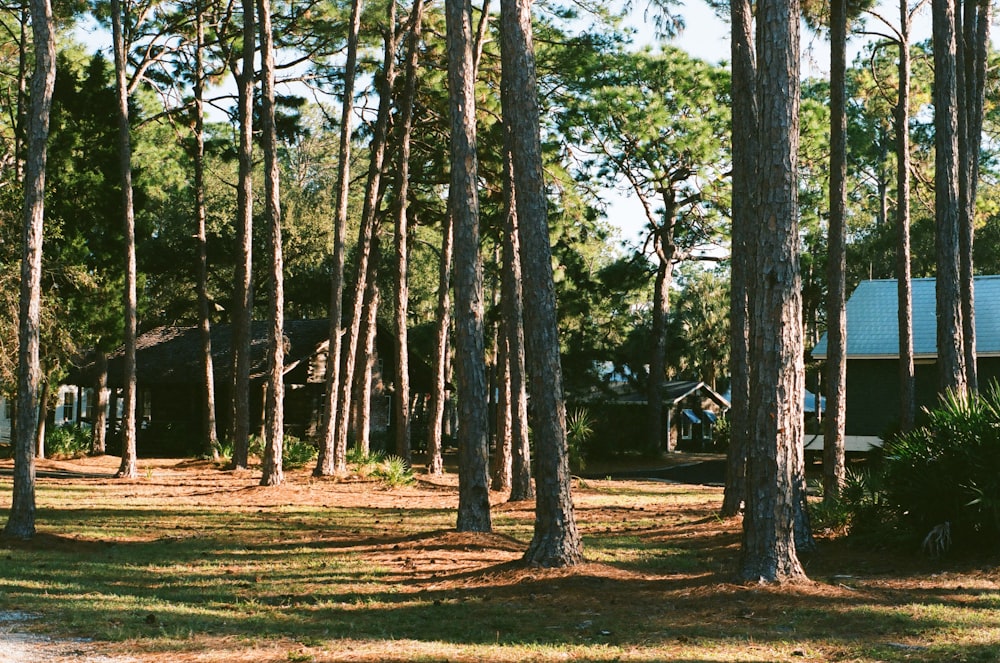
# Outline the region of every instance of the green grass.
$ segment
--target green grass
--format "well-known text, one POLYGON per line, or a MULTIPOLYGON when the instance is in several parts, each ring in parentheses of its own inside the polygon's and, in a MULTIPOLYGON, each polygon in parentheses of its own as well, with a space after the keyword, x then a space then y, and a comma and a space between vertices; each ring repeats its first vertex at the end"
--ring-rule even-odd
MULTIPOLYGON (((201 660, 486 660, 935 661, 1000 660, 1000 575, 991 568, 949 571, 931 579, 921 570, 882 576, 849 566, 834 554, 810 562, 816 586, 782 589, 728 584, 739 526, 714 520, 711 510, 719 491, 661 484, 594 481, 576 494, 577 512, 590 563, 575 572, 515 569, 505 561, 515 559, 531 537, 531 513, 498 509, 494 523, 499 538, 455 539, 453 507, 429 507, 416 487, 397 499, 391 491, 359 483, 362 495, 351 508, 337 501, 354 488, 295 479, 326 505, 295 503, 301 493, 288 493, 288 503, 268 499, 273 493, 250 484, 213 489, 234 492, 233 507, 216 504, 208 487, 186 500, 170 496, 168 488, 180 479, 158 470, 155 481, 113 482, 40 481, 39 535, 32 544, 0 543, 0 611, 18 610, 45 616, 29 626, 60 637, 91 637, 97 649, 181 660, 200 651, 201 660), (419 574, 407 570, 407 557, 423 555, 419 574), (446 556, 457 556, 456 566, 435 570, 446 556), (851 573, 850 582, 823 579, 851 573)), ((11 479, 0 476, 0 518, 6 519, 11 479)))

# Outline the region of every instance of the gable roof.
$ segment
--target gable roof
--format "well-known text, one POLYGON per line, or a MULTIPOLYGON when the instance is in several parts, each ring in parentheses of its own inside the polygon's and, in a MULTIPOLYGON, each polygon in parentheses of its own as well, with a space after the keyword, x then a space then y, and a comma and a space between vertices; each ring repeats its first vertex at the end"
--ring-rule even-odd
MULTIPOLYGON (((731 405, 729 399, 710 388, 706 383, 699 381, 668 381, 663 383, 661 390, 664 404, 675 406, 689 395, 699 391, 718 405, 724 410, 730 409, 731 405)), ((630 385, 622 385, 621 389, 614 389, 616 393, 608 402, 623 404, 633 404, 642 405, 647 403, 648 397, 645 392, 636 390, 630 385)))
MULTIPOLYGON (((898 359, 898 305, 897 282, 894 278, 862 281, 847 302, 847 357, 858 359, 898 359)), ((1000 275, 974 277, 977 355, 982 356, 1000 356, 1000 275)), ((936 330, 936 280, 932 278, 912 279, 914 358, 934 359, 937 355, 936 330)), ((828 336, 824 334, 811 352, 813 359, 826 359, 828 336)))
MULTIPOLYGON (((136 365, 137 381, 145 383, 172 384, 199 384, 203 377, 200 330, 196 327, 164 326, 146 332, 138 336, 136 343, 136 365)), ((285 320, 285 372, 293 369, 304 359, 324 349, 323 345, 329 335, 329 322, 325 320, 285 320)), ((221 324, 212 326, 212 352, 216 380, 229 379, 233 371, 232 333, 229 324, 221 324)), ((266 354, 268 323, 254 321, 251 331, 251 380, 264 379, 267 360, 266 354)), ((98 369, 92 360, 71 372, 66 379, 67 384, 88 385, 96 383, 98 369)), ((123 349, 120 348, 108 357, 108 382, 110 387, 121 387, 123 380, 123 349)))

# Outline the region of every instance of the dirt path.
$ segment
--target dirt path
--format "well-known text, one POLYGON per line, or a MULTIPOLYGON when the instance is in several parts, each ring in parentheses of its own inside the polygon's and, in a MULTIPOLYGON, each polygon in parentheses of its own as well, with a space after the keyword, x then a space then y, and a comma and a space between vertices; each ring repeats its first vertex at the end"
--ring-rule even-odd
POLYGON ((64 663, 72 661, 74 663, 128 663, 135 659, 105 656, 96 652, 93 643, 78 639, 56 639, 43 635, 30 632, 30 625, 39 616, 16 611, 0 612, 0 663, 64 663))

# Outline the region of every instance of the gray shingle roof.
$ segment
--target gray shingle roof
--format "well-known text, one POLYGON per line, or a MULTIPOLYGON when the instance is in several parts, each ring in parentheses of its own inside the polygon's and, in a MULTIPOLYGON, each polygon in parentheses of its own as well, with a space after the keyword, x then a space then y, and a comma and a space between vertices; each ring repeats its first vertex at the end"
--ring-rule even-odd
MULTIPOLYGON (((898 358, 897 280, 893 279, 862 281, 849 299, 847 305, 847 354, 849 358, 898 358)), ((980 356, 1000 356, 1000 275, 975 277, 975 296, 977 351, 980 356)), ((930 358, 936 357, 936 283, 934 278, 912 279, 913 309, 913 337, 915 357, 930 358)), ((825 360, 827 351, 827 337, 825 333, 811 352, 813 358, 825 360)))

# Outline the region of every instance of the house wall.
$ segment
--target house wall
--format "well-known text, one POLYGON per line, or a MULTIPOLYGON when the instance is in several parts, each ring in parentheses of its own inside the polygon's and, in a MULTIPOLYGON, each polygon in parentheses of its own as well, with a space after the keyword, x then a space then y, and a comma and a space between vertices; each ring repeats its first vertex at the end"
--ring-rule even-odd
MULTIPOLYGON (((883 436, 898 429, 899 421, 900 398, 898 361, 894 359, 849 359, 847 371, 845 434, 849 436, 883 436)), ((915 378, 918 424, 921 423, 922 408, 934 408, 939 402, 938 388, 939 378, 937 362, 918 362, 915 366, 915 378)), ((980 385, 985 390, 992 381, 1000 381, 1000 358, 981 358, 978 364, 980 385)))
POLYGON ((692 394, 671 409, 668 452, 677 449, 688 451, 710 451, 713 444, 715 433, 713 424, 707 422, 706 418, 701 415, 704 411, 711 411, 720 421, 723 414, 716 403, 710 398, 697 394, 692 394), (690 409, 701 419, 703 423, 692 423, 686 428, 684 409, 690 409))

